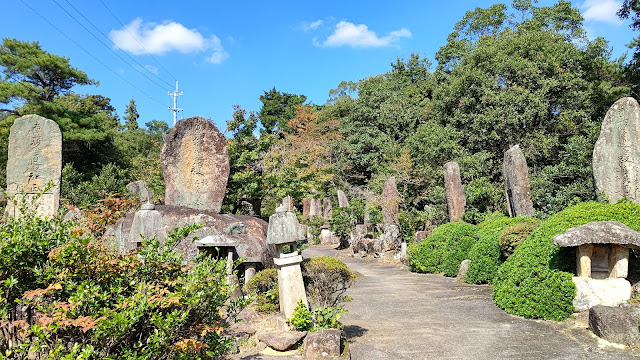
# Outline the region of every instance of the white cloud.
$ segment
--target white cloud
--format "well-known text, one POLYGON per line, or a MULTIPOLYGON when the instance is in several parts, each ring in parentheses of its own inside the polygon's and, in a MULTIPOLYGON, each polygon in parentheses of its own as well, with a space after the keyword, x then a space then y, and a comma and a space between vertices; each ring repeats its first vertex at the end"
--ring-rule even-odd
POLYGON ((620 9, 622 4, 620 1, 612 0, 586 0, 581 7, 583 11, 582 16, 588 21, 597 21, 606 22, 618 25, 622 23, 622 22, 615 13, 620 9))
POLYGON ((112 30, 109 34, 110 39, 122 50, 138 55, 148 52, 152 54, 164 54, 168 52, 175 51, 183 53, 189 53, 200 52, 208 50, 213 50, 213 54, 207 58, 208 61, 218 64, 228 58, 229 56, 222 46, 220 40, 217 36, 213 35, 208 39, 195 29, 189 29, 179 23, 171 21, 166 21, 161 24, 149 22, 145 23, 142 19, 137 18, 123 28, 118 30, 112 30))
POLYGON ((303 31, 305 31, 305 32, 317 29, 318 27, 324 23, 324 21, 322 20, 316 20, 318 21, 310 22, 302 22, 302 24, 301 26, 303 31))
POLYGON ((158 71, 157 67, 156 67, 152 65, 145 65, 144 67, 150 72, 154 74, 158 75, 158 71))
POLYGON ((315 46, 332 47, 349 46, 358 48, 383 47, 391 45, 404 37, 411 37, 411 32, 405 28, 391 32, 387 35, 379 38, 376 33, 371 30, 364 24, 356 24, 345 21, 340 21, 336 26, 335 31, 325 40, 321 42, 314 38, 313 42, 315 46))

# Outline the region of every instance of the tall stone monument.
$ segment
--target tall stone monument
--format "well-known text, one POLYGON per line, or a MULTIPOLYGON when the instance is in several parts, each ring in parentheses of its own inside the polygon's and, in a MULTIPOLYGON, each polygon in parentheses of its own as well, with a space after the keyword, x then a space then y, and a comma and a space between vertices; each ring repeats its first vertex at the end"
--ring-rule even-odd
POLYGON ((595 145, 593 155, 593 172, 596 191, 599 201, 606 197, 612 204, 624 197, 636 203, 640 203, 640 107, 637 101, 629 96, 615 102, 608 111, 602 123, 600 135, 595 145))
POLYGON ((328 224, 329 220, 331 219, 333 210, 332 207, 332 203, 330 198, 324 198, 322 203, 323 211, 323 217, 326 223, 328 224))
POLYGON ((299 300, 302 300, 305 305, 308 305, 300 264, 302 261, 302 256, 298 254, 296 246, 298 240, 304 239, 304 235, 300 231, 299 224, 295 215, 291 212, 287 212, 284 208, 280 207, 275 214, 270 216, 267 234, 267 245, 275 245, 279 255, 274 260, 278 274, 278 282, 280 309, 286 318, 291 318, 299 300), (285 254, 284 250, 284 246, 289 246, 290 252, 285 254))
POLYGON ((200 210, 220 211, 225 192, 230 170, 228 153, 225 138, 211 121, 201 117, 194 117, 180 120, 167 136, 161 150, 162 164, 166 190, 165 197, 165 204, 172 205, 184 206, 200 210))
POLYGON ((310 201, 309 217, 318 217, 323 216, 321 199, 311 198, 310 201))
POLYGON ((24 193, 29 205, 29 199, 34 199, 38 193, 46 188, 48 184, 52 184, 33 204, 36 215, 43 217, 57 215, 59 207, 62 164, 62 134, 57 124, 52 120, 36 115, 26 115, 15 120, 10 130, 7 167, 7 188, 10 198, 7 204, 6 212, 8 216, 17 217, 21 216, 20 207, 20 194, 24 193), (12 199, 17 200, 17 208, 13 203, 12 199))
POLYGON ((449 215, 449 220, 453 222, 461 220, 466 206, 466 200, 464 190, 462 186, 459 166, 457 162, 450 161, 444 165, 444 171, 445 189, 449 215))
POLYGON ((534 216, 535 212, 533 206, 530 195, 530 184, 528 176, 528 167, 523 153, 519 146, 515 145, 505 152, 503 167, 503 173, 507 203, 509 213, 512 217, 521 216, 534 216))
POLYGON ((383 220, 384 224, 389 224, 393 223, 399 211, 399 204, 401 200, 400 195, 397 189, 396 181, 395 177, 390 177, 384 184, 383 188, 382 197, 382 204, 383 220))
POLYGON ((347 207, 349 206, 349 202, 347 197, 344 191, 340 190, 337 191, 338 204, 340 208, 347 207))
POLYGON ((309 216, 310 212, 310 199, 305 197, 305 198, 302 199, 303 209, 303 216, 309 216))

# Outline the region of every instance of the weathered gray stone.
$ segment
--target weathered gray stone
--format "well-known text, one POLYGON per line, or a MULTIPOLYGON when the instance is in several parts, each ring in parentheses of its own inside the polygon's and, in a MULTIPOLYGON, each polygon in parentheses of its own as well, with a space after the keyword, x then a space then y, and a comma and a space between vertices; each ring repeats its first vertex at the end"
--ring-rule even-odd
POLYGON ((267 237, 267 244, 271 244, 276 245, 294 243, 305 238, 303 233, 300 233, 299 223, 294 213, 286 211, 284 212, 278 212, 270 216, 267 237))
POLYGON ((640 141, 640 107, 637 101, 629 96, 615 102, 608 111, 602 123, 600 135, 595 145, 593 155, 593 172, 598 199, 602 200, 603 194, 612 204, 624 197, 640 204, 640 141))
POLYGON ((281 207, 282 205, 286 210, 291 212, 294 211, 294 202, 292 197, 291 196, 287 196, 283 198, 282 199, 281 207))
POLYGON ((233 235, 246 234, 247 232, 247 227, 245 223, 241 222, 236 222, 229 225, 229 226, 224 229, 224 233, 229 235, 233 235))
POLYGON ((347 207, 349 206, 349 202, 347 197, 343 190, 337 190, 337 194, 338 202, 339 207, 344 208, 342 207, 347 207))
POLYGON ((149 202, 153 201, 154 196, 154 192, 147 186, 146 182, 142 180, 138 180, 130 183, 126 185, 127 189, 131 194, 139 197, 141 202, 149 202))
POLYGON ((597 305, 589 309, 589 327, 592 332, 598 336, 608 341, 629 346, 636 346, 640 345, 640 308, 635 305, 630 305, 624 304, 617 307, 613 307, 597 305))
POLYGON ((556 236, 552 240, 554 244, 564 247, 578 246, 585 244, 615 244, 640 248, 640 232, 633 230, 626 225, 622 223, 614 221, 601 221, 599 222, 592 222, 572 228, 563 233, 556 236))
POLYGON ((384 224, 390 224, 395 222, 397 215, 399 211, 399 204, 401 201, 400 195, 397 189, 396 181, 395 177, 390 177, 384 184, 383 188, 382 197, 382 206, 383 218, 384 224))
POLYGON ((400 234, 400 230, 398 226, 394 224, 384 224, 382 227, 382 233, 379 238, 382 243, 382 251, 394 249, 399 249, 400 247, 401 239, 400 234))
POLYGON ((325 198, 324 197, 322 206, 323 208, 323 218, 328 225, 328 221, 331 219, 333 210, 332 209, 332 203, 330 198, 325 198))
POLYGON ((305 338, 303 347, 305 360, 333 359, 341 355, 341 331, 337 329, 325 329, 308 334, 305 338))
POLYGON ((631 285, 627 280, 620 278, 598 279, 594 279, 586 277, 573 277, 572 279, 576 287, 576 296, 573 301, 574 312, 579 312, 587 310, 596 305, 616 306, 629 300, 631 293, 631 285))
POLYGON ((357 224, 355 228, 352 233, 352 239, 351 246, 354 253, 362 251, 367 251, 368 245, 367 245, 373 238, 372 232, 374 228, 369 224, 357 224))
POLYGON ((310 202, 309 198, 304 198, 302 199, 303 209, 303 216, 309 216, 310 214, 310 202))
POLYGON ((323 216, 321 199, 312 198, 310 201, 309 217, 322 216, 323 216))
POLYGON ((462 261, 460 265, 458 275, 457 273, 456 280, 459 281, 464 282, 466 278, 466 274, 468 270, 471 260, 467 259, 462 261))
POLYGON ((6 178, 7 182, 7 191, 10 199, 5 210, 8 216, 17 217, 21 216, 21 194, 25 193, 28 208, 30 200, 35 199, 38 193, 51 184, 50 188, 39 197, 32 205, 36 215, 43 217, 49 217, 56 216, 59 210, 60 188, 62 165, 62 134, 55 121, 36 115, 26 115, 15 120, 10 130, 8 149, 7 172, 6 178), (17 207, 11 199, 17 200, 17 207))
POLYGON ((279 301, 281 313, 288 319, 292 317, 299 301, 308 306, 308 304, 300 264, 303 260, 302 256, 296 253, 286 254, 281 253, 279 258, 275 258, 274 262, 277 268, 278 276, 279 301))
POLYGON ((187 206, 195 209, 219 212, 225 193, 230 169, 229 160, 225 138, 210 120, 199 117, 194 117, 180 120, 167 136, 161 150, 162 165, 166 188, 165 197, 165 204, 170 205, 187 206))
POLYGON ((146 206, 135 212, 135 213, 128 239, 129 243, 139 243, 146 239, 150 239, 155 236, 157 240, 164 241, 165 238, 164 225, 161 213, 155 209, 152 204, 144 204, 152 206, 146 206))
POLYGON ((328 229, 321 229, 321 231, 319 237, 319 243, 322 245, 338 245, 340 242, 340 238, 334 235, 334 233, 328 229))
POLYGON ((459 165, 455 162, 451 161, 446 163, 444 166, 444 171, 445 189, 447 201, 449 216, 449 221, 457 221, 461 220, 466 204, 466 200, 464 190, 461 181, 459 165))
POLYGON ((431 233, 431 231, 417 231, 414 236, 414 240, 416 243, 420 243, 421 242, 428 237, 431 233))
POLYGON ((76 207, 75 207, 66 212, 63 217, 63 221, 70 221, 77 222, 81 221, 83 217, 80 209, 76 207))
POLYGON ((258 335, 258 340, 264 343, 268 346, 275 350, 281 351, 285 351, 290 348, 304 338, 307 334, 306 332, 291 331, 287 332, 281 332, 263 333, 258 335))
POLYGON ((510 215, 514 217, 519 216, 534 216, 535 214, 530 194, 530 184, 528 176, 528 167, 523 153, 519 146, 515 145, 508 150, 504 155, 503 172, 508 211, 510 215))

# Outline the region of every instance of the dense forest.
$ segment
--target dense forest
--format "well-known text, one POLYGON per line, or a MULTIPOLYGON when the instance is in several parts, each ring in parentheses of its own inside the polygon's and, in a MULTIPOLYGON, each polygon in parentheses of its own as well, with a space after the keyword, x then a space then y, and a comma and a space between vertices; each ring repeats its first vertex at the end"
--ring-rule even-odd
MULTIPOLYGON (((328 101, 322 105, 310 104, 305 96, 268 88, 259 98, 263 105, 258 112, 248 112, 236 104, 227 131, 231 170, 223 212, 269 216, 283 196, 304 197, 334 196, 337 188, 374 206, 384 180, 395 175, 403 199, 399 218, 408 224, 443 223, 447 219, 442 166, 452 160, 459 162, 467 199, 466 222, 478 223, 493 211, 506 211, 501 169, 504 152, 512 145, 519 144, 528 161, 534 207, 542 219, 573 204, 595 199, 590 160, 605 112, 619 97, 638 95, 640 39, 632 40, 632 56, 613 59, 606 40, 586 38, 581 13, 566 0, 549 7, 538 7, 532 1, 516 0, 510 6, 499 4, 470 11, 456 24, 445 45, 429 58, 417 53, 391 63, 389 71, 354 82, 345 81, 329 92, 328 101)), ((9 128, 16 117, 33 113, 55 120, 64 132, 62 196, 81 206, 123 190, 128 181, 145 180, 162 199, 163 187, 159 148, 169 128, 164 121, 150 120, 141 127, 133 98, 120 119, 108 97, 73 92, 74 86, 97 84, 87 73, 70 65, 68 58, 48 53, 37 43, 4 39, 0 48, 0 140, 0 185, 4 185, 9 128)), ((618 15, 633 20, 633 28, 640 27, 637 5, 626 0, 618 15)))

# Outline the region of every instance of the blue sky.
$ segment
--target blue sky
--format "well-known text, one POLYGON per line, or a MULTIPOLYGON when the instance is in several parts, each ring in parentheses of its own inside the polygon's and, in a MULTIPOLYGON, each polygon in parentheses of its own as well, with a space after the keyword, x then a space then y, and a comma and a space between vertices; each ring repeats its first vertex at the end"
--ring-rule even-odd
MULTIPOLYGON (((239 104, 248 111, 260 109, 259 95, 273 87, 280 91, 306 95, 314 104, 325 104, 329 91, 343 81, 354 81, 388 71, 390 62, 399 57, 407 59, 413 51, 431 59, 466 11, 488 6, 501 1, 406 1, 393 3, 388 1, 325 1, 319 2, 246 1, 12 0, 12 12, 18 15, 5 17, 0 23, 0 36, 39 42, 46 51, 70 58, 72 64, 100 82, 99 86, 75 88, 76 92, 98 94, 109 97, 121 117, 131 97, 137 101, 141 124, 154 119, 172 122, 168 109, 172 104, 167 92, 173 89, 175 78, 184 94, 177 105, 184 108, 183 117, 202 116, 213 119, 222 132, 231 116, 233 104, 239 104)), ((585 16, 585 28, 590 37, 601 36, 609 41, 615 58, 629 50, 625 46, 636 34, 614 16, 622 0, 580 0, 573 3, 585 16)), ((538 5, 550 5, 556 1, 540 1, 538 5)))

